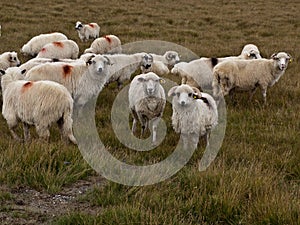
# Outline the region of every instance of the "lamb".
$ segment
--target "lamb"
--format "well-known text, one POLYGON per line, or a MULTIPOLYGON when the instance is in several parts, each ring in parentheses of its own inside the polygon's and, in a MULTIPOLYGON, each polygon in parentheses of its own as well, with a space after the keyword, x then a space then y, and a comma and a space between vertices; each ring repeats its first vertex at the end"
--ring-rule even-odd
POLYGON ((166 51, 164 55, 159 55, 152 53, 150 54, 153 56, 153 60, 154 62, 159 61, 163 62, 164 64, 170 68, 171 68, 177 63, 181 60, 180 59, 178 52, 174 51, 166 51))
POLYGON ((19 66, 20 64, 20 60, 19 60, 16 52, 5 52, 0 55, 0 68, 1 70, 5 70, 10 67, 19 66))
POLYGON ((187 84, 191 86, 195 87, 201 90, 206 89, 211 90, 213 77, 212 75, 214 66, 221 62, 229 60, 240 59, 261 59, 260 53, 257 46, 253 44, 248 44, 243 47, 241 54, 238 56, 234 56, 219 58, 210 58, 202 57, 199 59, 194 60, 188 63, 184 62, 181 62, 175 65, 171 72, 172 74, 181 76, 181 84, 187 84))
POLYGON ((43 47, 45 45, 49 43, 59 41, 66 40, 68 39, 66 35, 63 34, 58 32, 54 32, 54 33, 45 34, 41 34, 32 38, 25 44, 23 46, 21 50, 21 53, 35 57, 41 50, 43 47))
POLYGON ((217 126, 218 122, 218 112, 216 103, 212 96, 206 93, 200 92, 197 88, 184 84, 179 85, 181 86, 175 86, 170 89, 167 96, 173 96, 172 103, 172 107, 173 111, 172 118, 172 126, 176 133, 181 133, 183 140, 183 146, 185 150, 189 147, 193 149, 197 148, 199 136, 206 136, 207 147, 209 144, 209 139, 212 128, 213 129, 217 126))
POLYGON ((219 64, 214 68, 213 77, 213 96, 217 99, 222 95, 232 94, 232 90, 250 91, 250 100, 251 100, 258 86, 261 88, 263 97, 264 103, 266 103, 266 98, 267 88, 273 86, 280 78, 284 74, 291 57, 288 53, 282 52, 272 54, 271 59, 243 60, 232 60, 223 62, 219 64))
POLYGON ((109 69, 110 78, 107 82, 107 84, 117 81, 119 90, 121 88, 123 83, 127 80, 129 80, 132 74, 137 71, 142 67, 148 68, 150 67, 152 62, 151 60, 151 56, 148 55, 150 54, 144 53, 137 53, 133 54, 124 54, 106 55, 109 59, 112 65, 109 69))
POLYGON ((61 132, 61 137, 69 140, 74 144, 76 144, 76 140, 73 135, 72 126, 73 100, 65 87, 55 82, 49 81, 42 81, 32 82, 23 80, 23 75, 24 71, 17 67, 13 67, 1 72, 3 74, 1 84, 3 91, 3 102, 2 115, 6 120, 10 131, 14 139, 21 140, 15 131, 20 120, 23 124, 24 136, 25 141, 28 141, 30 137, 29 126, 34 125, 38 134, 41 139, 45 139, 48 141, 50 136, 49 127, 53 122, 57 122, 61 132))
POLYGON ((83 52, 86 53, 105 54, 117 54, 122 52, 121 42, 119 38, 117 36, 113 35, 106 35, 106 36, 95 39, 92 43, 90 47, 83 52))
POLYGON ((63 41, 58 41, 49 43, 43 46, 43 47, 36 57, 39 58, 50 58, 65 59, 69 58, 72 59, 76 59, 78 58, 79 50, 77 43, 72 40, 61 40, 63 41))
POLYGON ((90 39, 95 39, 99 37, 100 27, 97 23, 94 23, 84 24, 79 21, 77 21, 75 27, 75 28, 77 31, 80 39, 84 42, 88 41, 90 39))
POLYGON ((135 133, 136 129, 137 121, 139 121, 142 127, 141 132, 141 138, 144 134, 144 133, 148 126, 150 121, 152 121, 152 143, 155 144, 157 140, 156 138, 157 126, 160 119, 163 113, 165 106, 166 102, 165 93, 163 88, 160 83, 164 82, 164 80, 152 72, 145 74, 136 75, 130 84, 128 95, 129 97, 129 107, 131 111, 133 117, 133 121, 132 132, 135 133))
POLYGON ((152 62, 150 67, 146 68, 145 66, 141 66, 141 72, 144 73, 152 72, 158 75, 159 76, 163 76, 169 73, 170 72, 168 66, 166 65, 161 61, 154 61, 152 55, 149 56, 152 57, 147 60, 150 62, 152 62))
POLYGON ((70 63, 59 62, 53 63, 46 63, 35 67, 28 71, 25 77, 26 80, 34 81, 41 80, 51 80, 59 83, 65 86, 70 93, 74 100, 74 103, 79 106, 83 106, 89 100, 93 97, 97 96, 102 89, 108 78, 108 65, 110 65, 110 60, 106 57, 101 55, 97 55, 92 57, 85 62, 79 59, 78 62, 70 63))

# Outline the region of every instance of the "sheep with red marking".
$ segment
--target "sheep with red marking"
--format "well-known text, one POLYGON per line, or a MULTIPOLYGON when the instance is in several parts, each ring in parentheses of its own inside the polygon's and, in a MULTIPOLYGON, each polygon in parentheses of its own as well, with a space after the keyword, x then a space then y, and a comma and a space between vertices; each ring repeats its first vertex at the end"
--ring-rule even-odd
POLYGON ((79 54, 79 48, 76 42, 72 40, 61 40, 63 41, 58 41, 49 43, 43 46, 43 47, 39 53, 38 52, 37 58, 48 58, 65 59, 69 59, 67 58, 73 59, 77 59, 79 54))
POLYGON ((79 60, 73 63, 55 62, 57 63, 46 63, 35 67, 26 73, 25 79, 30 81, 45 80, 49 80, 57 82, 65 86, 70 93, 74 99, 74 103, 78 105, 83 105, 91 98, 98 95, 104 86, 109 76, 108 73, 108 66, 110 65, 110 61, 107 57, 100 55, 92 56, 85 62, 83 60, 79 60))
POLYGON ((92 43, 90 47, 85 50, 84 53, 107 54, 117 54, 122 52, 121 42, 119 38, 117 36, 113 35, 106 35, 106 36, 95 39, 92 43))
POLYGON ((66 35, 63 34, 58 32, 54 32, 54 33, 45 34, 41 34, 36 36, 32 38, 25 44, 23 46, 21 50, 21 54, 22 53, 25 55, 29 55, 35 57, 41 50, 45 45, 49 43, 59 41, 66 40, 68 39, 66 35))
POLYGON ((75 27, 75 28, 77 31, 80 39, 84 42, 88 41, 90 39, 95 39, 99 37, 100 30, 100 26, 96 23, 94 23, 84 24, 79 21, 77 21, 75 27))
POLYGON ((19 60, 16 52, 6 52, 0 55, 0 69, 5 70, 10 67, 19 66, 20 64, 20 60, 19 60))
POLYGON ((60 129, 62 138, 70 141, 76 145, 76 140, 73 135, 72 126, 73 122, 72 118, 73 108, 73 100, 70 94, 64 86, 52 81, 39 81, 35 82, 22 80, 24 77, 22 73, 24 72, 17 67, 13 67, 1 72, 3 74, 1 84, 3 91, 3 102, 2 115, 6 120, 10 131, 13 137, 17 140, 22 140, 17 134, 16 129, 19 121, 23 122, 24 136, 25 141, 28 141, 30 137, 29 126, 34 125, 40 138, 45 139, 48 141, 50 136, 49 128, 52 123, 57 122, 60 129))

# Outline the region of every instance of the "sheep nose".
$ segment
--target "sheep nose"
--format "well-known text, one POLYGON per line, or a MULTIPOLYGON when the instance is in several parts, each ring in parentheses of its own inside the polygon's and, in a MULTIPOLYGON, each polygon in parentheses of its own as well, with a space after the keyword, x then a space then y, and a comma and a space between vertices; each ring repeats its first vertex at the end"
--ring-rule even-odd
POLYGON ((148 88, 148 93, 151 94, 153 93, 153 88, 148 88))
POLYGON ((181 106, 185 106, 186 102, 185 101, 181 101, 180 104, 181 106))
POLYGON ((101 68, 102 67, 98 68, 98 72, 100 73, 104 70, 101 68))

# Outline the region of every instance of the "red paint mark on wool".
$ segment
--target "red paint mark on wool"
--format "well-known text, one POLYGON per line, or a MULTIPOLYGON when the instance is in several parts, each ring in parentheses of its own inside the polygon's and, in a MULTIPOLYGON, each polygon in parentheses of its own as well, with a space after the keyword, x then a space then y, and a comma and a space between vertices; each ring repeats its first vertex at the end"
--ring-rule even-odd
POLYGON ((42 52, 46 52, 46 48, 42 48, 41 51, 42 52))
POLYGON ((112 42, 111 38, 108 36, 104 36, 104 37, 110 44, 112 42))
POLYGON ((23 93, 29 89, 31 86, 32 88, 33 82, 29 81, 30 82, 26 82, 23 86, 21 90, 21 93, 23 93))
POLYGON ((91 26, 90 27, 94 28, 95 27, 94 24, 91 23, 87 25, 91 26))
POLYGON ((53 45, 57 47, 62 48, 64 47, 64 44, 61 42, 53 42, 53 45))
POLYGON ((71 75, 72 70, 73 66, 68 65, 64 65, 63 68, 63 74, 64 78, 65 78, 71 75))

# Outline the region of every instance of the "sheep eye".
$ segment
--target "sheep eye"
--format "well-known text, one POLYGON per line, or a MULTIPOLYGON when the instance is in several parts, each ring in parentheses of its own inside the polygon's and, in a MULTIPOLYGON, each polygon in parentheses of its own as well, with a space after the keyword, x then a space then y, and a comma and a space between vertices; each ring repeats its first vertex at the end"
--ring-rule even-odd
POLYGON ((176 93, 177 97, 181 96, 180 95, 180 93, 176 93))
POLYGON ((188 96, 191 97, 192 97, 192 93, 189 93, 188 96))

